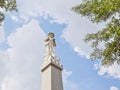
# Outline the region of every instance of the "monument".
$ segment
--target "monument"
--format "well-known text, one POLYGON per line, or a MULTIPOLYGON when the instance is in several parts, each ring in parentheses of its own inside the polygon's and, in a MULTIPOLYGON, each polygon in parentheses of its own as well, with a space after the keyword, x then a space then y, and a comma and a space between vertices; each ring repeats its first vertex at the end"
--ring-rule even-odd
POLYGON ((55 53, 56 42, 55 41, 54 37, 54 33, 50 32, 48 35, 46 41, 45 39, 45 44, 46 50, 43 64, 41 68, 42 79, 41 84, 41 90, 63 90, 62 76, 62 72, 63 68, 61 64, 60 63, 60 62, 55 53))

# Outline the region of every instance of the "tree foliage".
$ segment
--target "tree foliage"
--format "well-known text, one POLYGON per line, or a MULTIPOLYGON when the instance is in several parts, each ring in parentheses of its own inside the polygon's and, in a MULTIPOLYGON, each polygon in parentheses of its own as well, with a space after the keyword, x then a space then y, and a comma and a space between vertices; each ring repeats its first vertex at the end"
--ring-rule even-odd
POLYGON ((90 56, 92 57, 90 58, 94 60, 99 59, 101 59, 103 65, 111 65, 115 63, 116 61, 119 65, 120 63, 120 0, 84 0, 84 2, 83 3, 72 8, 73 11, 84 16, 88 17, 94 23, 106 22, 108 19, 109 23, 106 24, 106 27, 96 33, 88 34, 87 34, 85 38, 85 42, 87 42, 91 41, 92 43, 91 47, 93 48, 93 51, 90 56), (104 48, 99 47, 100 43, 104 43, 104 48))
POLYGON ((16 0, 0 0, 0 22, 2 22, 4 20, 5 16, 5 12, 11 11, 10 12, 14 10, 18 10, 15 8, 17 7, 16 2, 16 0))

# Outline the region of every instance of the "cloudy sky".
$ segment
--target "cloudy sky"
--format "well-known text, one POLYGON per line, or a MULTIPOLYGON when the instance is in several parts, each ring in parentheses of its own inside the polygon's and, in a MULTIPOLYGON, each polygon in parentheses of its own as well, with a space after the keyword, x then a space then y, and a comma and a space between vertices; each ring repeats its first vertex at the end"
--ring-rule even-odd
POLYGON ((104 27, 103 23, 98 24, 94 24, 88 19, 79 15, 77 15, 73 12, 71 10, 72 7, 82 2, 79 0, 17 0, 18 8, 18 12, 6 13, 6 17, 3 23, 0 27, 0 90, 41 90, 41 77, 40 68, 44 58, 45 47, 44 46, 44 40, 49 32, 54 32, 57 44, 56 51, 57 56, 61 59, 61 63, 64 65, 63 76, 64 90, 120 90, 120 65, 115 64, 110 67, 104 67, 100 65, 99 61, 89 61, 89 55, 92 50, 89 44, 85 44, 83 40, 86 33, 92 33, 97 31, 104 27))

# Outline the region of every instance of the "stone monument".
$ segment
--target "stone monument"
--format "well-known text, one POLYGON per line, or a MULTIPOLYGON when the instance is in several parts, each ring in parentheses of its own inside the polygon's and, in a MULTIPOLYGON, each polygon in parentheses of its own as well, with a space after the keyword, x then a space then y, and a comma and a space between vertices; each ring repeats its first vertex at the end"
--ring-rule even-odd
POLYGON ((41 90, 63 90, 62 76, 62 72, 63 68, 61 64, 60 63, 60 62, 55 53, 56 42, 55 41, 54 37, 54 33, 50 32, 48 35, 46 41, 45 39, 45 44, 46 50, 43 64, 41 68, 42 79, 41 84, 41 90))

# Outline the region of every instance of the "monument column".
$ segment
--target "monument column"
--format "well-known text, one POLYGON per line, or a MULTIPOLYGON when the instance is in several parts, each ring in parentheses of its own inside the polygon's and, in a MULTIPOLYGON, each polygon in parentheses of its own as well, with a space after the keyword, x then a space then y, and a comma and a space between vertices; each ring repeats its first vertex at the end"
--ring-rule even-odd
POLYGON ((41 86, 41 90, 63 90, 62 75, 62 70, 63 68, 59 61, 59 60, 56 56, 54 49, 56 46, 56 45, 54 37, 54 33, 49 33, 47 39, 45 41, 46 51, 43 64, 41 68, 42 79, 41 86))

